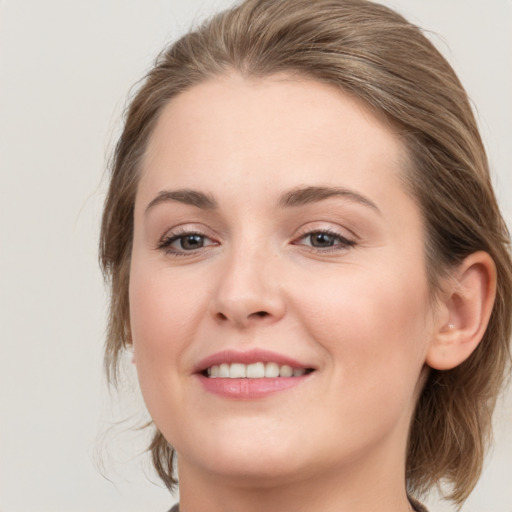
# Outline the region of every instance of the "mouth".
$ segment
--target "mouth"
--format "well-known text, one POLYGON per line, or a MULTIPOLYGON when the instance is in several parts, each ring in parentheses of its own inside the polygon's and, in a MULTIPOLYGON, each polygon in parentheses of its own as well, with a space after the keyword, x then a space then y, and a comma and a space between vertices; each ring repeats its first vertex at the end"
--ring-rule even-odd
POLYGON ((279 392, 295 388, 310 380, 311 374, 317 369, 284 355, 269 351, 254 349, 242 352, 231 350, 222 351, 207 357, 195 367, 194 372, 206 391, 225 398, 248 400, 262 398, 273 395, 279 392))
POLYGON ((296 367, 286 364, 280 364, 277 362, 267 362, 259 361, 250 364, 238 363, 223 363, 210 366, 201 372, 204 377, 212 379, 218 378, 241 379, 258 379, 281 378, 300 377, 314 371, 313 368, 296 367))

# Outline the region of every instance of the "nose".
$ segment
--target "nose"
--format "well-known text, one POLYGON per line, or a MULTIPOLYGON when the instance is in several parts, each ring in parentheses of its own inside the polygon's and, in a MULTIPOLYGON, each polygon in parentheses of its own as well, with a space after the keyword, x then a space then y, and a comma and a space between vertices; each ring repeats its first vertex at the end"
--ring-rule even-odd
POLYGON ((278 321, 284 316, 286 308, 282 286, 282 281, 278 278, 279 271, 276 256, 262 254, 262 251, 250 251, 246 250, 234 252, 222 263, 222 268, 217 277, 217 285, 211 301, 211 312, 215 321, 219 323, 230 324, 239 328, 246 328, 252 325, 270 324, 278 321))

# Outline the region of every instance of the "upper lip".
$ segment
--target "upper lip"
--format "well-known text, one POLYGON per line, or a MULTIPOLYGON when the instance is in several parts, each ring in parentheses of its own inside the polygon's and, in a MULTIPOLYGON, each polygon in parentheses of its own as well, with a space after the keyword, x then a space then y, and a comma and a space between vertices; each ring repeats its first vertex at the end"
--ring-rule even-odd
POLYGON ((212 366, 224 363, 235 363, 250 364, 258 362, 274 362, 280 365, 288 365, 294 368, 298 368, 315 369, 310 365, 304 364, 291 357, 271 351, 259 349, 253 349, 246 351, 226 350, 215 353, 203 359, 194 366, 193 373, 201 373, 212 366))

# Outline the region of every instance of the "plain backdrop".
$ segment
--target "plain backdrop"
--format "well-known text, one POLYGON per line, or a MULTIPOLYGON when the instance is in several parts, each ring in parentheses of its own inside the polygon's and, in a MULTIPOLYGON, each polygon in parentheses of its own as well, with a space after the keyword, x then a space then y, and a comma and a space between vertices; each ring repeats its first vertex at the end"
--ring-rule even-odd
MULTIPOLYGON (((158 483, 143 453, 147 438, 143 432, 131 432, 130 427, 143 421, 144 410, 134 384, 128 379, 120 396, 109 393, 102 375, 102 347, 105 327, 106 295, 97 263, 97 237, 105 184, 102 179, 109 154, 119 131, 121 113, 131 86, 140 79, 164 44, 185 31, 190 24, 231 3, 225 0, 0 0, 0 512, 99 512, 166 511, 174 501, 158 483)), ((512 2, 508 0, 391 0, 387 2, 425 29, 456 69, 472 98, 490 157, 500 202, 509 222, 512 218, 512 2)), ((496 444, 477 489, 462 510, 466 512, 512 512, 512 396, 500 402, 496 424, 496 444)), ((433 496, 429 504, 432 512, 452 510, 433 496)))

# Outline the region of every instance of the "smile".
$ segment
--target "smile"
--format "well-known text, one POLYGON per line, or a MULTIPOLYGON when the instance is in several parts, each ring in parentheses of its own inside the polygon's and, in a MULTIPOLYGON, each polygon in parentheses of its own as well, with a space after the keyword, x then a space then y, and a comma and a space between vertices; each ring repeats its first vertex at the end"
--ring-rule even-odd
POLYGON ((299 377, 311 372, 312 369, 294 367, 285 364, 281 365, 276 362, 256 362, 251 364, 235 363, 222 363, 219 365, 213 365, 205 370, 205 375, 209 378, 225 378, 236 379, 240 378, 253 379, 285 377, 299 377))
POLYGON ((198 363, 194 368, 193 373, 206 392, 225 398, 243 400, 261 399, 297 387, 310 380, 317 368, 285 355, 270 351, 258 349, 254 349, 247 351, 224 350, 209 356, 198 363))

